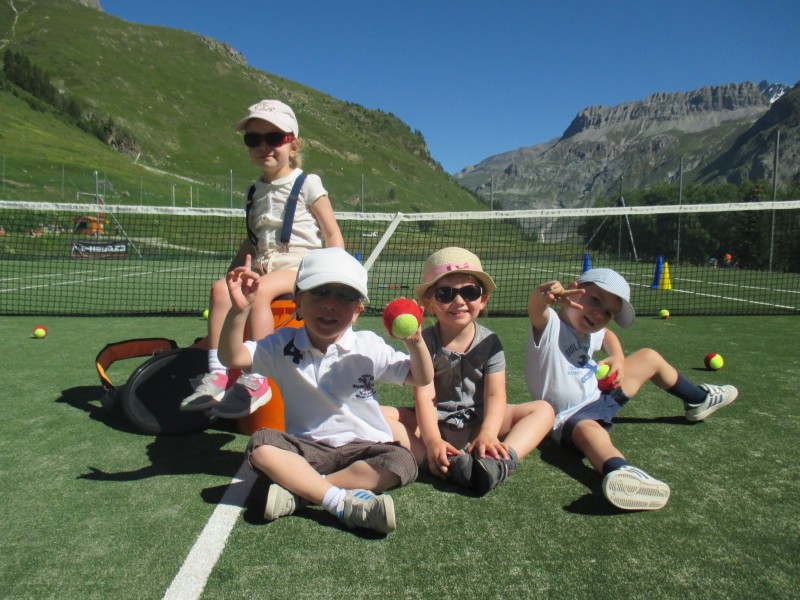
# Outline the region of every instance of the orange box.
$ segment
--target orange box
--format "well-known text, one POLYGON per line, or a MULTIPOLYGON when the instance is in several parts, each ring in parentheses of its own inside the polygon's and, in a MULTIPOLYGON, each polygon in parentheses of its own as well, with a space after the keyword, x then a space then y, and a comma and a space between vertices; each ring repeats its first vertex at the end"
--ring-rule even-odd
MULTIPOLYGON (((284 406, 282 395, 277 385, 270 378, 269 382, 272 393, 270 401, 250 415, 238 419, 237 424, 240 432, 247 435, 251 435, 259 429, 268 428, 285 431, 284 406)), ((294 317, 295 305, 292 300, 276 300, 271 304, 276 330, 282 327, 301 327, 303 323, 294 317)))

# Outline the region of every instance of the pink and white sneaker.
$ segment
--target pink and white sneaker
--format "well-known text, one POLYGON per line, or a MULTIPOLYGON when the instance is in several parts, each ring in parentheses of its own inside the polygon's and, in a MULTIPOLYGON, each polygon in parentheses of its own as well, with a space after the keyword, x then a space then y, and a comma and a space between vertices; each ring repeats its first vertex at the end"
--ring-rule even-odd
POLYGON ((251 414, 270 400, 273 395, 267 378, 258 374, 243 373, 237 380, 224 394, 221 401, 212 408, 211 414, 221 418, 233 419, 243 417, 251 414))
POLYGON ((204 410, 218 404, 223 397, 227 388, 229 380, 227 371, 214 371, 204 375, 195 389, 194 393, 184 399, 181 403, 180 410, 187 411, 195 411, 204 410))

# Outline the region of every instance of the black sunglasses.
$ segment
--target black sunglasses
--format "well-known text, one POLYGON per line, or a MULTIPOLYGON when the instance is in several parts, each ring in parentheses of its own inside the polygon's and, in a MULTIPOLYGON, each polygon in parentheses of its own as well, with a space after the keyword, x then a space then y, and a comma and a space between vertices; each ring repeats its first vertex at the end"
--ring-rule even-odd
POLYGON ((483 295, 483 291, 481 285, 467 285, 459 288, 449 287, 439 287, 434 290, 434 296, 436 300, 442 303, 448 303, 453 301, 457 295, 464 299, 466 301, 476 301, 483 295))
POLYGON ((262 143, 266 143, 269 146, 275 148, 282 146, 294 140, 295 136, 291 133, 277 132, 272 132, 263 134, 250 132, 251 133, 245 133, 243 137, 245 145, 251 148, 258 148, 262 143))
POLYGON ((362 300, 362 295, 357 291, 347 286, 340 287, 326 286, 320 286, 307 291, 317 298, 323 299, 328 297, 333 293, 338 300, 345 302, 354 302, 362 300))

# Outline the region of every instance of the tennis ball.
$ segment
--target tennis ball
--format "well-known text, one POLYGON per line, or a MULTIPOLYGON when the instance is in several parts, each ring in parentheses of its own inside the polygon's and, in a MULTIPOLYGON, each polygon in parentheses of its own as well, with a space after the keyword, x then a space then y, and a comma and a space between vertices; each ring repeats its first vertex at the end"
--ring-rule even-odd
POLYGON ((707 369, 712 370, 717 370, 721 369, 724 365, 724 361, 722 356, 716 353, 712 352, 705 356, 704 362, 707 369))
POLYGON ((598 388, 604 392, 609 392, 617 386, 617 372, 610 373, 610 368, 608 364, 604 364, 599 366, 595 373, 598 380, 598 388))
POLYGON ((596 379, 600 380, 605 379, 608 375, 610 371, 610 367, 606 364, 601 364, 595 372, 596 379))
POLYGON ((662 319, 668 319, 670 316, 669 310, 665 309, 661 309, 659 313, 659 317, 662 319))
POLYGON ((41 339, 46 337, 47 333, 47 328, 41 325, 36 325, 33 330, 33 334, 34 338, 41 339))
POLYGON ((414 334, 417 330, 419 326, 419 323, 415 315, 409 314, 404 314, 395 318, 392 324, 392 336, 399 338, 405 338, 414 334))
POLYGON ((202 316, 204 319, 208 319, 209 317, 209 311, 210 310, 206 309, 202 312, 202 316))
POLYGON ((422 309, 414 300, 401 297, 391 301, 385 307, 383 313, 383 323, 389 333, 394 337, 402 339, 414 334, 422 322, 422 309))

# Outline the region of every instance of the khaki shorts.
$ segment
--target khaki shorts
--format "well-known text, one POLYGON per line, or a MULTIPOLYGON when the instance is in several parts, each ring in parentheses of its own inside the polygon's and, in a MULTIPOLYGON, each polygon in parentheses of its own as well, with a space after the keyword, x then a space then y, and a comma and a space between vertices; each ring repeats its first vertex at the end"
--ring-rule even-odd
POLYGON ((255 259, 252 266, 254 270, 262 275, 281 270, 297 269, 303 257, 310 252, 310 249, 298 247, 282 247, 270 250, 255 259))
POLYGON ((270 429, 260 429, 253 434, 247 449, 247 457, 249 463, 251 453, 260 446, 268 445, 300 455, 320 474, 325 475, 339 471, 360 459, 374 468, 389 471, 399 478, 401 486, 413 482, 418 476, 417 464, 411 452, 394 442, 386 443, 358 441, 335 447, 303 439, 281 431, 270 429))

